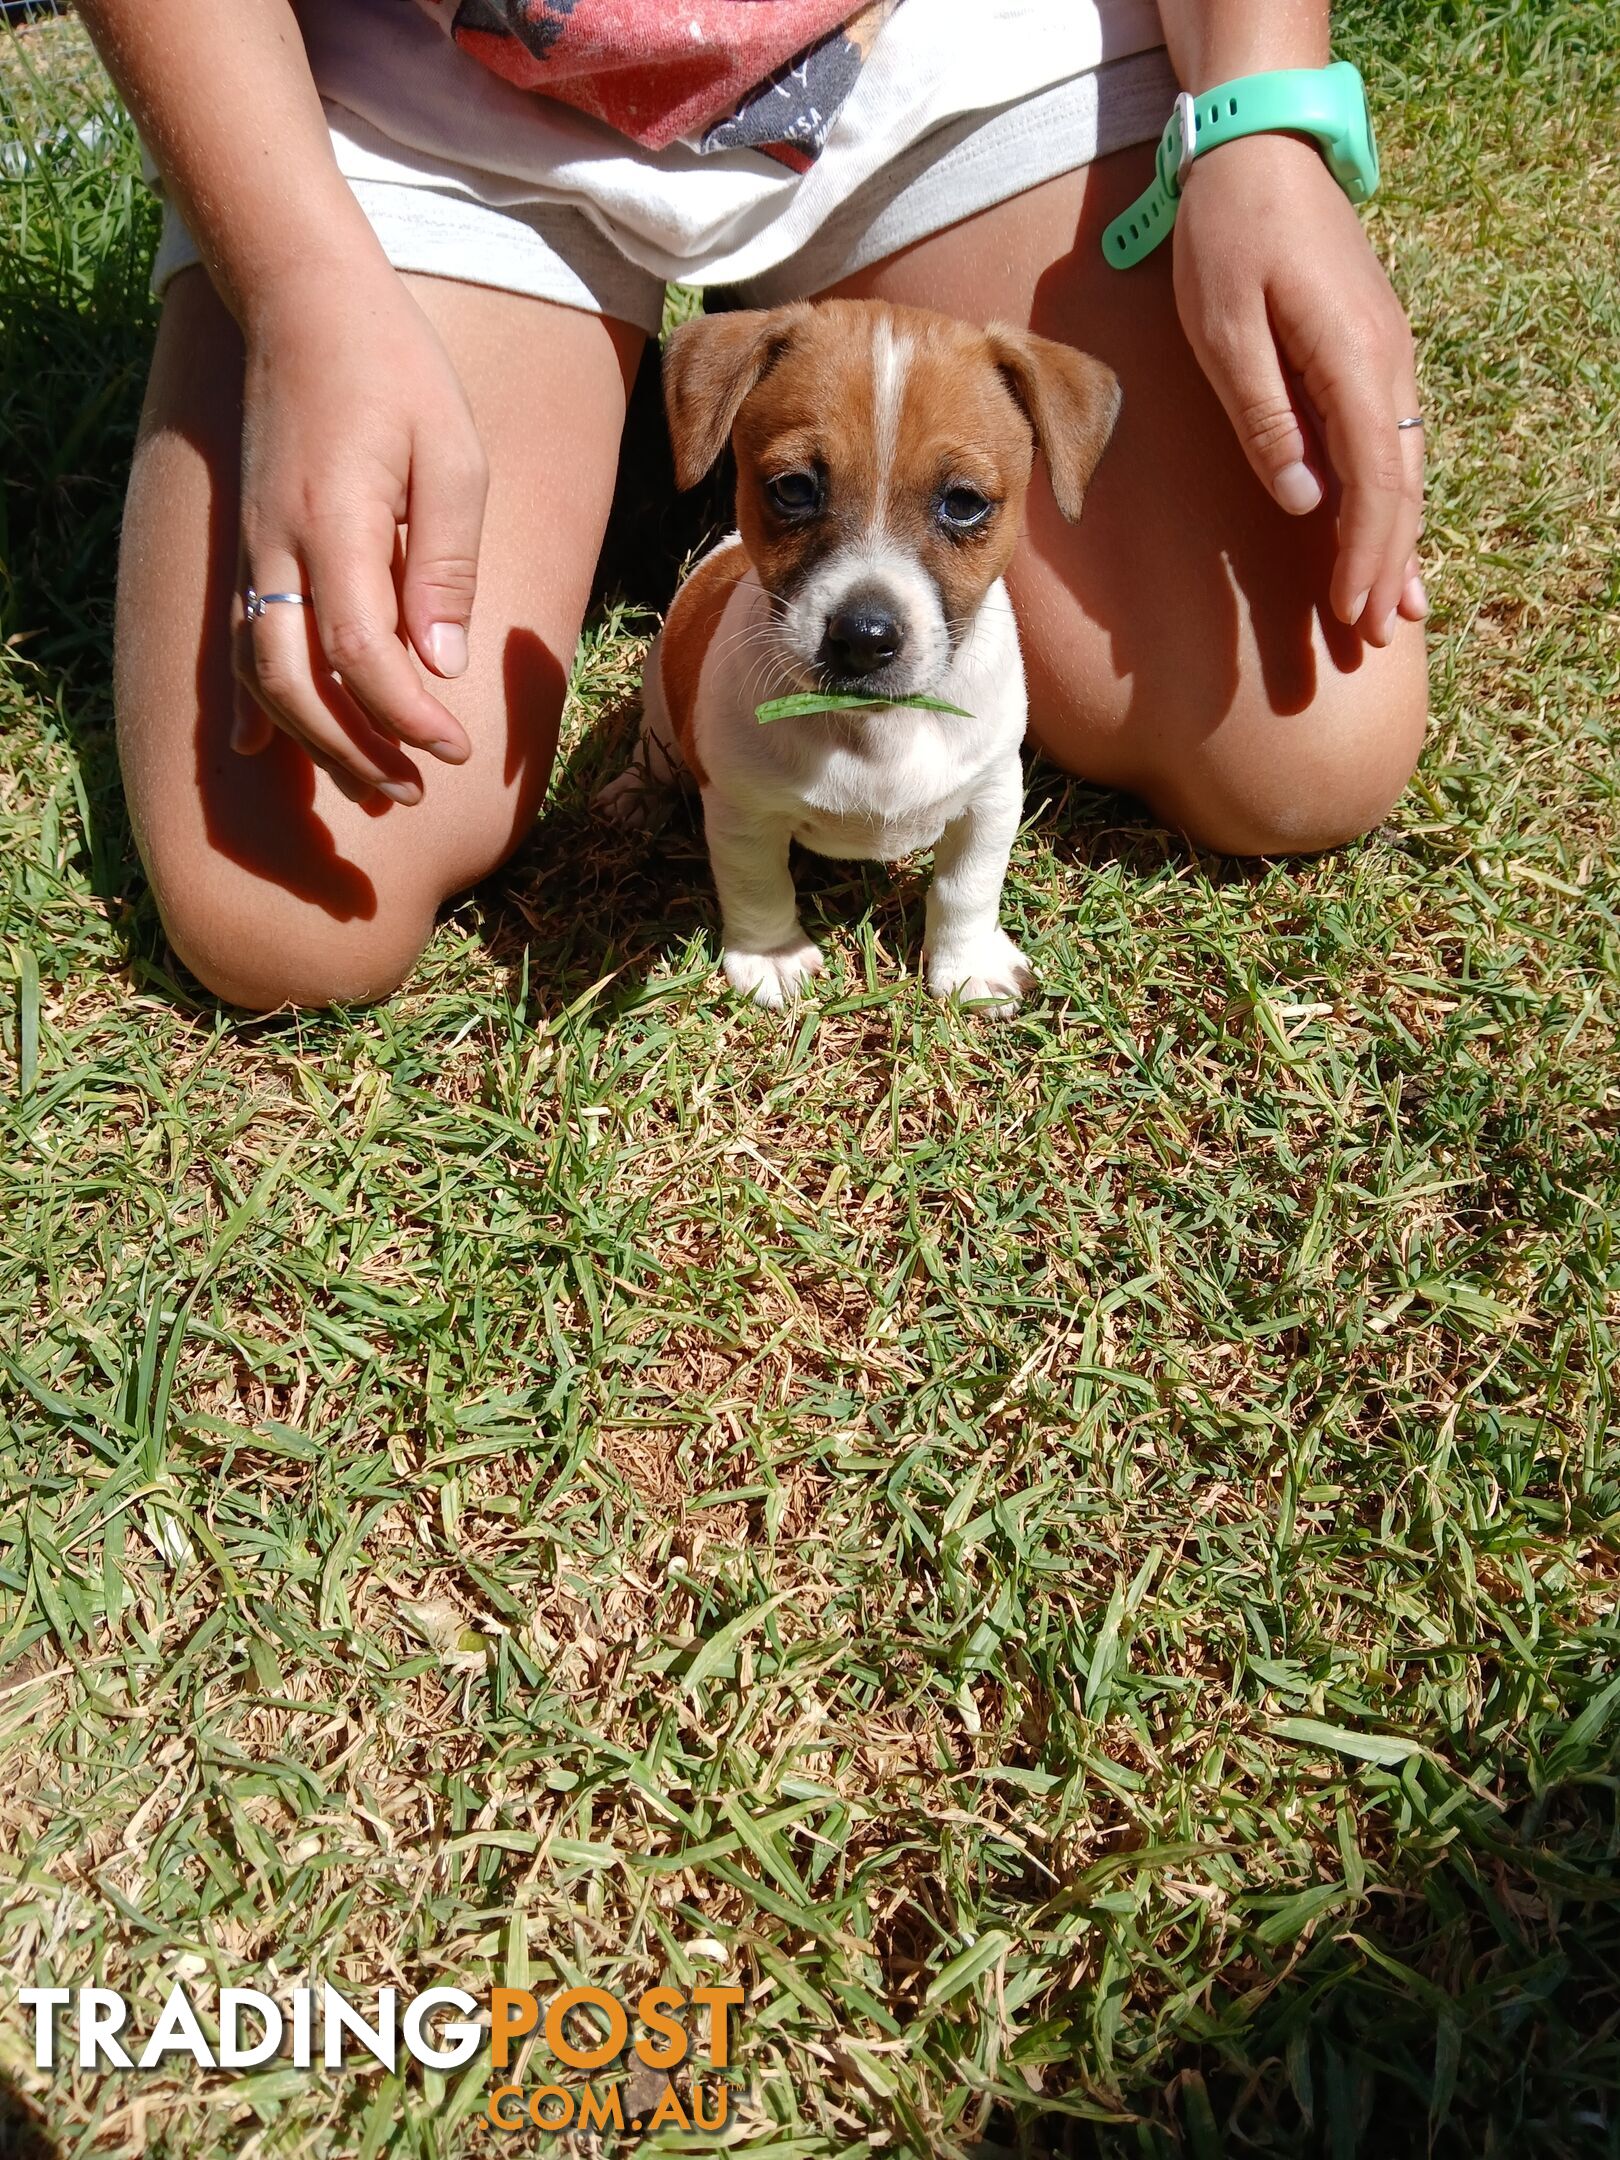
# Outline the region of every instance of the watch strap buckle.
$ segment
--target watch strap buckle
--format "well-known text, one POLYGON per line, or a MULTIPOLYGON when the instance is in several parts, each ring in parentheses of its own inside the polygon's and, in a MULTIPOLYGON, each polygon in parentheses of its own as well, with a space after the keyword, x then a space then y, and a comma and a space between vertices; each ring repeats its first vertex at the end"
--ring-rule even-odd
POLYGON ((1178 93, 1172 112, 1161 139, 1161 180, 1172 195, 1180 196, 1197 153, 1198 122, 1195 100, 1189 92, 1183 90, 1178 93), (1174 166, 1169 161, 1173 147, 1175 156, 1174 166))

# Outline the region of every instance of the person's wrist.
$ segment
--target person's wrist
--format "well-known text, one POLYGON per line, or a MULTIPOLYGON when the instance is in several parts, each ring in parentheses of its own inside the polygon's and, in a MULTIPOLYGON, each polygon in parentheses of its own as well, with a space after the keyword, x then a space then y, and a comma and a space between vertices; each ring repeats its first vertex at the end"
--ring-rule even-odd
POLYGON ((1160 0, 1170 57, 1181 85, 1199 96, 1220 84, 1275 70, 1325 67, 1332 57, 1329 11, 1324 0, 1269 0, 1268 6, 1211 6, 1208 0, 1160 0))
POLYGON ((1323 175, 1338 193, 1318 145, 1308 136, 1283 130, 1267 130, 1211 146, 1193 160, 1181 189, 1184 201, 1192 201, 1196 188, 1211 193, 1211 175, 1219 175, 1222 181, 1253 185, 1286 200, 1289 191, 1299 186, 1312 187, 1315 173, 1323 175))
POLYGON ((341 236, 326 235, 292 251, 234 267, 224 295, 250 346, 281 341, 338 314, 352 321, 366 309, 395 300, 400 290, 399 280, 368 225, 361 220, 357 229, 341 236))

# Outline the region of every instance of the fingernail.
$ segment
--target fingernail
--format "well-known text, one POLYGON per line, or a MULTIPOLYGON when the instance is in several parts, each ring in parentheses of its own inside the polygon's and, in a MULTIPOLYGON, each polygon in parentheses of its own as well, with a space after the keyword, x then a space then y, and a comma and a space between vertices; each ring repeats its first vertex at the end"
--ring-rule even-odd
POLYGON ((445 739, 429 743, 425 747, 429 754, 443 761, 455 764, 465 762, 469 752, 465 745, 445 739))
POLYGON ((447 678, 459 677, 466 670, 469 658, 467 633, 464 627, 457 623, 440 622, 430 626, 427 639, 430 657, 437 672, 447 678))
POLYGON ((1421 577, 1415 576, 1408 580, 1402 596, 1409 613, 1417 620, 1425 619, 1429 610, 1429 602, 1425 585, 1421 577))
POLYGON ((1273 490, 1276 501, 1289 515, 1303 515, 1313 510, 1321 503, 1322 491, 1319 482, 1303 462, 1295 461, 1284 467, 1274 478, 1273 490))
POLYGON ((421 790, 413 784, 389 780, 379 780, 376 784, 377 791, 402 806, 414 806, 420 801, 421 790))
POLYGON ((1382 645, 1388 645, 1393 639, 1398 618, 1398 609, 1391 608, 1382 625, 1378 641, 1382 645))
POLYGON ((1347 625, 1353 625, 1360 620, 1370 594, 1370 588, 1361 591, 1353 599, 1344 618, 1347 625))
POLYGON ((239 711, 233 714, 229 739, 231 749, 240 754, 249 738, 250 721, 247 715, 239 711))

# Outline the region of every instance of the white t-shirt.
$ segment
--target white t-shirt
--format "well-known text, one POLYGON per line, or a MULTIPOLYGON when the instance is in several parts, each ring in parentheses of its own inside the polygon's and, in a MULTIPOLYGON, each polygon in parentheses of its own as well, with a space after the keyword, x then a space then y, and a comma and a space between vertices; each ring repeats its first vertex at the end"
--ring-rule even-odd
POLYGON ((537 202, 578 207, 629 261, 662 279, 741 284, 793 256, 857 190, 936 129, 964 116, 995 111, 1164 42, 1155 0, 904 0, 882 28, 817 161, 801 174, 752 148, 703 154, 681 142, 657 152, 639 147, 583 113, 514 88, 451 43, 412 0, 300 0, 299 21, 344 171, 350 179, 455 191, 495 207, 537 202))

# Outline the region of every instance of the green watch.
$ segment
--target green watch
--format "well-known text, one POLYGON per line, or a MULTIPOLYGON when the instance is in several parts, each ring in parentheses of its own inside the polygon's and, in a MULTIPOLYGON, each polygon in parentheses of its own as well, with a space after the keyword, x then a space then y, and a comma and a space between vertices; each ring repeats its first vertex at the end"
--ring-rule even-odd
POLYGON ((1106 259, 1117 269, 1130 268, 1152 251, 1173 227, 1179 198, 1194 159, 1224 142, 1260 132, 1298 132, 1315 138, 1334 177, 1354 204, 1367 200, 1379 184, 1379 167, 1362 77, 1351 63, 1339 60, 1323 68, 1280 70, 1238 78, 1194 95, 1181 92, 1157 146, 1155 182, 1104 230, 1102 245, 1106 259))

